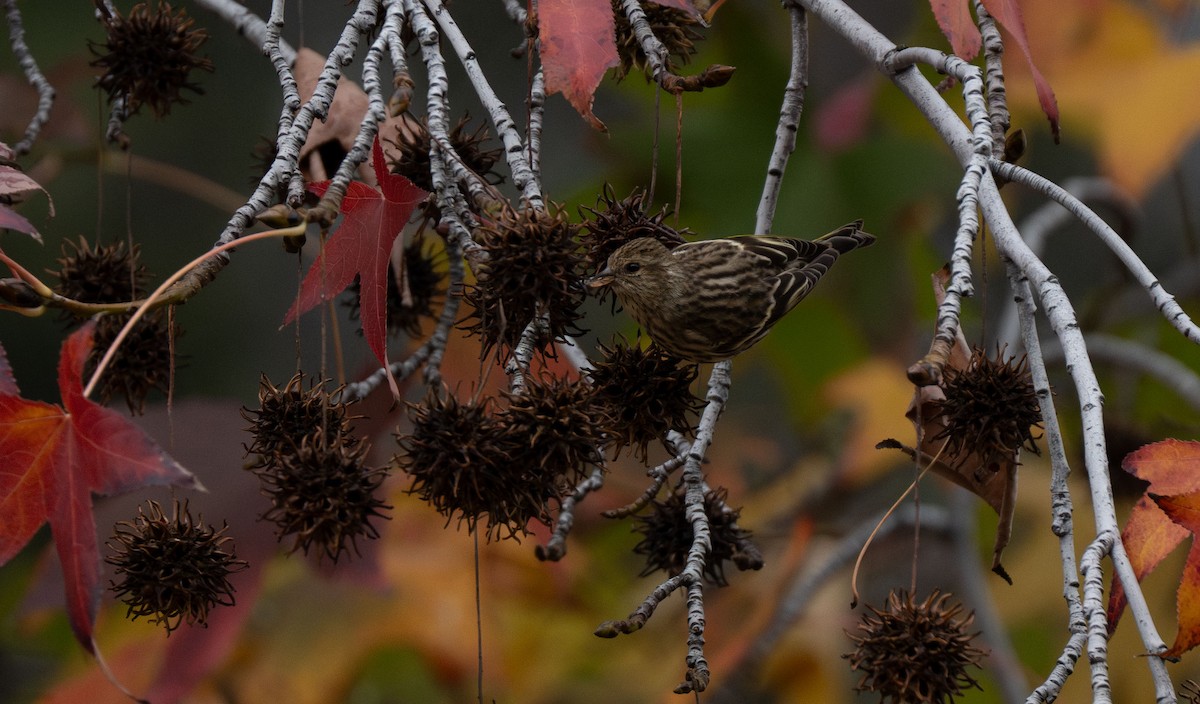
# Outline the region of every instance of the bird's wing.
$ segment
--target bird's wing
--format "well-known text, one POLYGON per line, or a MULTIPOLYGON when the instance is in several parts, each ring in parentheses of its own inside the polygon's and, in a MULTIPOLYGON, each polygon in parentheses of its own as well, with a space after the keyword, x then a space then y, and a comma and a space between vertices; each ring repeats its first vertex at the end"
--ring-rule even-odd
POLYGON ((876 238, 862 230, 862 220, 848 224, 813 241, 808 241, 784 238, 767 238, 763 237, 743 238, 756 240, 752 248, 765 254, 767 247, 788 254, 787 260, 775 278, 777 282, 772 293, 774 302, 765 325, 771 326, 808 295, 841 255, 858 248, 873 244, 876 238))
POLYGON ((829 249, 829 245, 819 241, 810 241, 788 238, 750 235, 733 238, 727 241, 737 244, 742 250, 764 259, 763 266, 769 266, 778 271, 786 270, 813 260, 829 249))
POLYGON ((819 242, 769 236, 746 235, 727 238, 690 242, 679 246, 671 250, 671 255, 688 258, 706 252, 711 254, 724 249, 726 258, 738 257, 748 254, 756 257, 758 266, 781 271, 797 262, 804 262, 809 260, 828 249, 829 245, 819 242))
POLYGON ((799 303, 803 298, 807 296, 839 257, 839 251, 829 246, 816 245, 822 250, 795 263, 795 265, 780 272, 774 277, 776 284, 772 293, 774 304, 766 321, 766 325, 772 325, 799 303))
POLYGON ((874 243, 876 239, 874 235, 862 231, 863 220, 856 220, 814 240, 815 242, 826 243, 844 254, 856 248, 868 246, 874 243))

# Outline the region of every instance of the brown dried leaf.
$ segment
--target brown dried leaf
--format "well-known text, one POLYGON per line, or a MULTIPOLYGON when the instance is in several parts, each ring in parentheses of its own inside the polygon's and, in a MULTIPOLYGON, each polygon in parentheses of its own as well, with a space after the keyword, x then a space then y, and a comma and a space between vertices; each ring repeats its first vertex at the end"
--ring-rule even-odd
MULTIPOLYGON (((307 181, 318 181, 330 178, 332 174, 310 173, 307 162, 310 156, 319 146, 334 140, 347 152, 352 147, 368 107, 367 95, 358 84, 341 76, 325 121, 315 121, 300 152, 300 163, 307 181)), ((297 53, 293 71, 302 102, 311 99, 326 62, 326 58, 309 48, 301 48, 297 53)), ((360 175, 372 185, 370 169, 363 168, 360 175)))
MULTIPOLYGON (((990 464, 974 453, 962 457, 945 451, 946 441, 939 438, 947 426, 939 410, 945 395, 941 386, 917 387, 905 415, 912 422, 920 440, 919 457, 922 465, 932 464, 931 471, 981 497, 1000 516, 994 548, 992 570, 1012 583, 1000 562, 1001 555, 1010 538, 1014 511, 1018 464, 1015 457, 1007 461, 990 464)), ((946 368, 960 371, 966 369, 971 359, 971 352, 960 327, 946 368)), ((935 299, 939 307, 945 297, 945 287, 949 281, 949 269, 945 266, 932 276, 935 299)))

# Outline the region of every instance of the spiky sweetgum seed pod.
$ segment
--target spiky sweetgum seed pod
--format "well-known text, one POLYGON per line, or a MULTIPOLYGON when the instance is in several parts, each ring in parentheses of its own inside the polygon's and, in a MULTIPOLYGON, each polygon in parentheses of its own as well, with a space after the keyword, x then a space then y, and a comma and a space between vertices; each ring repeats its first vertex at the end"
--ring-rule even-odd
POLYGON ((164 625, 169 633, 183 622, 205 624, 209 611, 217 605, 230 606, 234 601, 229 575, 246 568, 247 563, 236 558, 224 524, 218 531, 204 524, 202 518, 193 519, 185 502, 174 501, 171 516, 167 516, 157 501, 149 501, 146 511, 141 506, 134 520, 117 522, 112 542, 105 543, 112 552, 104 561, 114 566, 118 580, 112 582, 111 588, 127 605, 129 618, 148 617, 155 623, 164 625))
MULTIPOLYGON (((391 143, 399 149, 400 157, 389 163, 392 173, 403 175, 416 185, 430 193, 434 190, 431 174, 430 150, 431 136, 428 130, 428 118, 424 116, 419 120, 411 119, 398 122, 396 138, 391 143)), ((503 151, 500 147, 488 148, 491 136, 486 124, 479 124, 473 131, 469 130, 471 120, 468 113, 458 120, 451 130, 449 136, 451 144, 465 165, 486 181, 493 184, 501 183, 504 177, 493 169, 502 156, 503 151)))
POLYGON ((432 394, 420 404, 410 404, 411 434, 396 436, 402 452, 394 457, 394 463, 413 478, 409 492, 429 504, 449 521, 456 517, 474 532, 482 521, 487 540, 527 535, 526 525, 533 519, 547 524, 550 520, 544 487, 530 480, 530 473, 514 459, 519 455, 512 436, 491 412, 487 404, 461 403, 451 395, 432 394))
MULTIPOLYGON (((167 319, 162 311, 153 311, 135 324, 101 377, 95 391, 100 404, 108 404, 116 395, 124 398, 131 414, 138 415, 144 412, 145 401, 151 389, 166 394, 169 389, 172 360, 170 336, 183 334, 178 330, 169 330, 167 319)), ((91 375, 128 320, 130 315, 109 315, 101 318, 95 329, 93 348, 84 366, 85 379, 91 375)))
POLYGON ((595 208, 581 207, 581 213, 585 218, 581 241, 587 253, 587 272, 597 272, 605 266, 610 255, 627 242, 644 237, 653 237, 669 249, 686 242, 684 236, 689 230, 676 230, 663 222, 667 214, 666 206, 654 215, 647 214, 646 192, 637 188, 625 199, 617 199, 610 185, 606 184, 595 208))
MULTIPOLYGON (((61 255, 57 260, 60 268, 54 273, 59 280, 57 292, 68 298, 87 303, 117 303, 131 301, 142 296, 144 292, 143 287, 148 276, 147 270, 139 261, 140 248, 136 244, 131 248, 127 248, 124 242, 93 246, 81 236, 78 243, 64 239, 61 255)), ((69 317, 74 314, 63 312, 69 317)))
POLYGON ((509 403, 501 418, 514 446, 513 463, 526 468, 531 486, 541 488, 534 492, 547 500, 556 499, 590 474, 592 469, 602 464, 599 446, 602 440, 598 408, 593 401, 591 385, 583 382, 550 377, 529 380, 520 394, 504 393, 509 403))
POLYGON ((491 184, 496 185, 504 181, 503 175, 495 171, 494 167, 503 157, 503 149, 499 147, 488 148, 491 136, 486 123, 480 122, 474 129, 470 130, 471 119, 469 113, 459 119, 451 130, 449 137, 452 145, 467 167, 491 184))
POLYGON ((856 690, 879 693, 882 702, 901 704, 945 704, 969 687, 979 688, 979 684, 968 672, 968 668, 979 666, 979 660, 987 653, 971 644, 977 633, 967 633, 974 616, 972 612, 963 616, 963 607, 957 603, 947 608, 950 595, 934 590, 924 602, 917 603, 912 595, 903 590, 892 590, 883 610, 868 605, 869 613, 864 613, 856 633, 848 634, 856 647, 855 652, 845 655, 852 669, 863 673, 856 690))
MULTIPOLYGON (((634 549, 635 553, 645 556, 647 565, 640 574, 646 577, 659 569, 674 577, 684 569, 693 541, 692 526, 686 515, 686 496, 682 488, 672 492, 665 501, 652 501, 650 514, 637 517, 638 525, 633 529, 644 536, 634 549)), ((727 492, 723 489, 708 491, 704 497, 704 508, 709 521, 711 544, 704 571, 705 579, 718 586, 726 586, 728 582, 724 570, 725 561, 733 561, 739 570, 761 569, 763 562, 760 554, 750 541, 751 533, 735 525, 741 511, 726 507, 727 492)))
POLYGON ((246 449, 247 455, 257 454, 250 467, 265 467, 297 446, 298 439, 322 434, 331 444, 348 432, 350 419, 346 404, 332 400, 341 391, 340 387, 331 392, 326 390, 326 382, 320 378, 310 381, 309 388, 304 390, 304 372, 298 372, 281 388, 276 386, 263 374, 260 381, 259 410, 241 409, 242 417, 252 424, 246 429, 253 434, 253 441, 246 449))
POLYGON ((620 339, 612 348, 600 344, 603 358, 587 373, 593 387, 593 397, 602 414, 600 422, 615 453, 623 447, 632 447, 639 458, 645 461, 649 442, 662 441, 671 429, 685 434, 692 428, 692 420, 702 405, 702 401, 693 395, 690 388, 698 373, 698 365, 682 364, 653 345, 645 349, 620 339))
MULTIPOLYGON (((670 57, 677 61, 669 61, 669 69, 674 71, 678 65, 686 65, 696 50, 694 42, 704 38, 696 29, 700 22, 688 12, 650 2, 643 5, 647 21, 656 38, 662 43, 670 57)), ((645 55, 621 3, 616 0, 612 3, 615 19, 615 34, 620 63, 614 70, 615 77, 618 81, 623 79, 634 69, 648 71, 645 55)))
POLYGON ((947 426, 934 439, 948 439, 947 451, 950 456, 965 458, 974 452, 986 467, 996 469, 999 463, 1012 460, 1022 447, 1040 455, 1032 430, 1041 426, 1042 415, 1026 357, 1004 359, 1004 351, 998 348, 994 358, 976 348, 965 370, 948 370, 943 385, 945 398, 940 404, 940 412, 947 426))
POLYGON ((577 310, 585 296, 581 275, 584 259, 577 237, 578 226, 571 223, 560 206, 550 204, 545 211, 527 207, 520 210, 507 210, 495 221, 476 230, 476 237, 487 253, 487 258, 477 271, 477 283, 466 290, 465 299, 474 307, 464 322, 464 329, 482 338, 481 356, 486 357, 494 348, 501 357, 517 346, 524 328, 537 316, 545 314, 549 332, 539 349, 554 338, 583 333, 575 324, 582 316, 577 310))
POLYGON ((214 64, 206 57, 198 57, 195 53, 208 38, 205 29, 193 29, 194 20, 188 17, 184 8, 175 13, 167 2, 159 2, 152 8, 150 3, 141 3, 134 6, 126 17, 116 14, 105 20, 107 35, 104 44, 91 43, 91 50, 97 57, 90 65, 105 69, 95 85, 107 93, 110 102, 125 97, 127 114, 136 114, 143 105, 148 105, 158 119, 168 114, 173 103, 188 103, 182 96, 183 89, 203 95, 203 89, 188 77, 195 68, 212 72, 214 64))
POLYGON ((343 553, 358 553, 358 538, 375 539, 380 535, 370 519, 386 517, 383 510, 392 508, 376 497, 376 492, 388 474, 385 468, 367 468, 364 460, 369 447, 362 441, 356 442, 343 434, 331 440, 317 432, 302 439, 290 452, 277 452, 269 466, 255 470, 272 505, 262 518, 276 524, 279 539, 293 538, 292 551, 301 550, 306 554, 313 548, 336 563, 343 553))
MULTIPOLYGON (((422 319, 431 319, 435 317, 434 307, 439 304, 445 292, 442 285, 444 278, 435 266, 432 256, 425 251, 420 241, 414 241, 404 248, 404 280, 408 290, 408 301, 401 291, 393 271, 389 268, 386 323, 390 335, 403 330, 410 338, 421 338, 422 319)), ((360 316, 359 299, 360 281, 357 276, 347 289, 349 295, 344 302, 349 308, 349 319, 358 320, 360 316)), ((358 331, 361 335, 361 326, 358 331)))

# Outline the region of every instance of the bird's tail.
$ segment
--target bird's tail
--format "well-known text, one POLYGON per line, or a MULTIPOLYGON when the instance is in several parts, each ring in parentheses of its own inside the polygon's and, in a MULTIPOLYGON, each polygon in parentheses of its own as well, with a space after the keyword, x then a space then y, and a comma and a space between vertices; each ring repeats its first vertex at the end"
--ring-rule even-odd
POLYGON ((863 220, 856 220, 816 239, 815 241, 827 243, 841 254, 846 253, 855 249, 871 245, 876 241, 876 237, 862 230, 863 220))

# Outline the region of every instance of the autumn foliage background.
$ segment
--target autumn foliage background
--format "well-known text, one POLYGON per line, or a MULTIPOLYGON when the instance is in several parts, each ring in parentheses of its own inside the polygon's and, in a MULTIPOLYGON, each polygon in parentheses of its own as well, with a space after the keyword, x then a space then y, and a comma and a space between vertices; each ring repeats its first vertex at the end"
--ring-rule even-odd
MULTIPOLYGON (((763 572, 733 574, 730 588, 708 590, 708 650, 718 691, 726 678, 747 675, 778 701, 851 702, 855 679, 840 656, 852 647, 841 632, 854 626, 846 573, 832 577, 757 673, 739 673, 739 664, 798 571, 821 560, 834 538, 876 516, 911 480, 911 467, 873 445, 882 438, 912 436, 904 411, 913 390, 903 371, 928 345, 934 307, 928 277, 949 255, 960 168, 907 101, 835 37, 813 22, 810 84, 798 147, 787 173, 774 232, 808 238, 860 216, 880 242, 841 268, 734 368, 733 396, 709 455, 709 482, 725 486, 767 556, 763 572)), ((124 620, 124 607, 108 599, 96 632, 114 671, 136 691, 161 695, 198 680, 190 701, 455 702, 474 698, 476 658, 473 541, 403 491, 409 482, 397 474, 389 484, 392 519, 360 559, 334 568, 278 553, 271 527, 254 521, 266 507, 253 476, 243 470, 244 421, 237 410, 255 404, 259 373, 286 380, 295 365, 295 334, 278 328, 304 270, 271 244, 243 247, 216 282, 182 308, 175 410, 151 409, 142 424, 210 489, 188 497, 209 522, 226 521, 251 569, 235 576, 237 606, 215 612, 207 629, 182 629, 168 639, 154 625, 124 620), (153 683, 158 662, 194 665, 195 672, 153 683)), ((1185 0, 1067 0, 1022 3, 1033 56, 1058 95, 1063 144, 1053 145, 1022 62, 1010 58, 1008 93, 1015 123, 1030 138, 1027 165, 1057 181, 1099 173, 1124 189, 1138 208, 1114 211, 1132 245, 1192 312, 1199 310, 1200 96, 1200 11, 1185 0)), ((250 185, 254 143, 276 129, 279 88, 256 49, 198 8, 190 13, 209 28, 215 73, 198 77, 206 91, 161 124, 144 116, 129 123, 134 154, 198 174, 217 189, 158 175, 109 152, 97 176, 97 148, 103 124, 84 38, 100 39, 101 31, 86 9, 25 2, 27 40, 62 93, 35 176, 53 195, 59 214, 51 221, 37 198, 22 210, 46 236, 44 248, 8 231, 0 241, 6 253, 37 271, 52 267, 61 241, 81 235, 121 241, 130 228, 150 269, 161 276, 208 248, 250 185)), ((566 560, 552 564, 533 559, 534 540, 488 544, 481 552, 485 694, 502 702, 672 701, 683 649, 681 602, 671 601, 643 631, 613 641, 592 636, 597 623, 624 616, 648 589, 629 524, 598 517, 638 495, 645 481, 637 464, 615 464, 606 489, 583 504, 566 560)), ((777 6, 734 0, 720 10, 692 65, 727 64, 738 68, 727 87, 684 96, 681 225, 710 237, 751 231, 790 57, 787 27, 777 6)), ((572 207, 593 206, 605 181, 621 196, 649 179, 655 128, 660 131, 658 201, 672 200, 673 101, 666 97, 656 118, 654 89, 636 76, 602 83, 594 108, 610 132, 598 134, 558 96, 549 98, 542 171, 549 196, 572 207)), ((123 702, 73 641, 62 609, 60 575, 46 530, 0 574, 0 701, 123 702)), ((987 585, 1031 682, 1042 678, 1063 646, 1066 618, 1042 460, 1024 455, 1015 534, 1004 560, 1015 586, 990 577, 987 585)), ((1050 241, 1048 255, 1088 329, 1141 340, 1200 370, 1200 352, 1168 327, 1082 227, 1069 224, 1050 241)), ((1125 515, 1145 486, 1118 470, 1126 453, 1165 437, 1196 440, 1200 413, 1162 384, 1101 363, 1114 482, 1125 515)), ((59 322, 0 317, 0 337, 25 397, 55 402, 59 322)), ((508 53, 522 38, 494 2, 456 16, 510 109, 520 115, 527 65, 508 53)), ((899 43, 947 48, 927 4, 878 1, 853 6, 899 43)), ((911 535, 901 534, 871 549, 860 582, 870 604, 909 580, 911 535)), ((965 324, 968 341, 991 345, 1006 300, 998 258, 990 249, 965 324)), ((1111 643, 1115 701, 1147 701, 1153 696, 1134 632, 1126 623, 1111 643)), ((7 53, 0 64, 0 134, 8 142, 25 127, 31 97, 7 53)), ((919 589, 961 590, 952 549, 939 535, 922 535, 919 589)), ((1175 620, 1175 592, 1186 549, 1180 547, 1145 583, 1151 606, 1169 642, 1175 620)), ((305 3, 301 42, 325 52, 350 10, 337 3, 305 3)), ((480 375, 476 341, 454 340, 445 373, 466 392, 480 375)), ((170 494, 151 490, 96 502, 100 540, 144 498, 170 494)), ((584 344, 633 331, 628 319, 592 304, 584 344)), ((380 463, 394 451, 386 438, 400 418, 377 399, 370 428, 380 463)), ((350 378, 373 368, 372 352, 342 324, 350 378)), ((302 320, 305 369, 319 367, 321 331, 316 315, 302 320)), ((995 516, 976 502, 980 561, 988 557, 995 516)), ((1010 186, 1004 193, 1017 217, 1041 205, 1030 193, 1010 186)), ((1200 657, 1192 652, 1170 668, 1174 679, 1200 678, 1200 657)), ((1001 702, 988 672, 963 702, 1001 702)), ((947 503, 949 489, 937 479, 922 484, 922 502, 947 503)), ((1086 676, 1075 676, 1059 701, 1089 701, 1086 676)), ((1089 512, 1076 504, 1077 535, 1088 535, 1089 512)), ((463 91, 452 104, 480 116, 463 91)))

